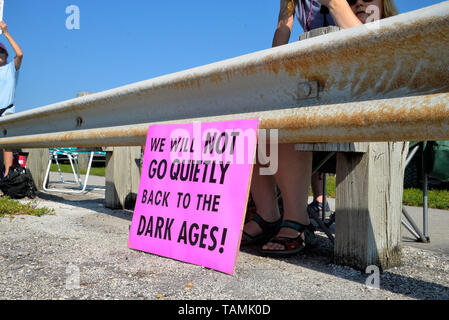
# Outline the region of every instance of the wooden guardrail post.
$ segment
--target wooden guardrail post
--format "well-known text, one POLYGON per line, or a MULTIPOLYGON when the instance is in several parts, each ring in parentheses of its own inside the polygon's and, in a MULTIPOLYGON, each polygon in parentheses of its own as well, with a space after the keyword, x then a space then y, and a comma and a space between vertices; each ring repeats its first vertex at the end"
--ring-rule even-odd
POLYGON ((404 169, 408 148, 408 142, 382 142, 380 143, 369 143, 367 153, 337 153, 337 162, 336 221, 334 255, 336 264, 348 265, 363 270, 373 264, 384 270, 401 264, 401 221, 404 169))
POLYGON ((140 177, 141 147, 114 147, 112 148, 106 148, 106 182, 105 203, 105 207, 112 209, 133 209, 134 207, 139 187, 140 177))
MULTIPOLYGON (((102 152, 103 149, 100 147, 90 147, 86 148, 81 147, 77 148, 78 152, 79 152, 77 158, 78 162, 78 166, 80 170, 85 170, 88 168, 90 157, 90 152, 94 151, 98 152, 102 152)), ((91 166, 94 166, 95 161, 93 161, 91 166)))
POLYGON ((295 145, 296 151, 311 152, 337 152, 336 183, 336 211, 334 256, 335 264, 346 265, 365 271, 368 266, 373 265, 377 266, 384 270, 401 264, 401 226, 403 179, 406 158, 408 151, 408 142, 385 142, 371 143, 322 143, 300 144, 295 145))

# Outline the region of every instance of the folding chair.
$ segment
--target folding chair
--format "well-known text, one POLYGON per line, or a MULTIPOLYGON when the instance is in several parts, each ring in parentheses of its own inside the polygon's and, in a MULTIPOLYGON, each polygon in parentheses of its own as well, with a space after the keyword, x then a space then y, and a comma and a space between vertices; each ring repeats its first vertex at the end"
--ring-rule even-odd
MULTIPOLYGON (((405 221, 402 217, 401 222, 403 226, 419 241, 426 243, 430 241, 428 230, 428 176, 425 170, 424 165, 424 154, 421 158, 422 185, 423 197, 423 233, 419 228, 409 214, 404 206, 402 208, 402 213, 406 219, 405 221)), ((424 152, 424 142, 420 142, 410 151, 406 160, 405 168, 409 165, 413 158, 417 153, 420 148, 422 153, 424 152)))
POLYGON ((50 156, 48 165, 45 177, 43 184, 43 190, 47 192, 52 192, 69 193, 76 194, 85 192, 87 188, 87 183, 89 176, 93 160, 95 154, 99 154, 103 155, 103 152, 93 151, 78 151, 77 148, 53 148, 49 150, 50 156), (66 189, 48 188, 47 186, 50 174, 51 165, 54 160, 58 168, 58 172, 60 176, 60 180, 62 184, 76 185, 80 187, 77 189, 66 189), (59 163, 58 158, 64 157, 68 159, 70 163, 75 181, 67 181, 64 179, 59 163), (90 153, 88 166, 84 181, 81 180, 78 163, 78 155, 81 153, 86 153, 90 153))

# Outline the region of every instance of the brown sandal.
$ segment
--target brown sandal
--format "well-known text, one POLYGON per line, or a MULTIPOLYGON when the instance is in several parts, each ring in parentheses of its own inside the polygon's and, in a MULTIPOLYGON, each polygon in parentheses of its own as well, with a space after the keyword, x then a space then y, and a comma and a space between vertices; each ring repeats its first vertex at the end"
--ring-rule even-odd
POLYGON ((316 237, 314 233, 315 229, 311 223, 307 226, 294 221, 286 220, 281 223, 280 228, 291 228, 301 233, 296 238, 282 237, 275 237, 269 240, 269 242, 283 245, 285 249, 281 250, 266 250, 262 249, 260 250, 261 254, 265 256, 276 257, 288 257, 296 254, 302 251, 307 247, 314 245, 316 241, 316 237), (304 233, 305 240, 301 237, 304 233))
POLYGON ((270 223, 266 221, 256 212, 250 221, 255 221, 263 231, 259 235, 253 236, 250 235, 244 231, 242 235, 241 246, 245 246, 255 244, 268 242, 267 241, 271 238, 278 232, 282 221, 282 217, 277 221, 270 223))

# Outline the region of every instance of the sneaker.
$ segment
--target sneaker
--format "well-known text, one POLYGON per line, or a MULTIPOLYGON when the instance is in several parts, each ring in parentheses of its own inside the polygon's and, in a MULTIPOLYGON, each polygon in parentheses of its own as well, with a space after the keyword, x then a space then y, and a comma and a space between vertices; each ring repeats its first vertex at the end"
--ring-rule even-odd
MULTIPOLYGON (((308 205, 307 209, 310 220, 313 225, 317 230, 321 230, 321 229, 318 223, 316 222, 314 217, 318 217, 320 220, 322 217, 322 203, 315 200, 313 202, 308 205)), ((330 215, 331 215, 331 211, 328 203, 326 200, 325 209, 325 216, 330 215)))
POLYGON ((330 219, 326 219, 325 224, 329 229, 335 222, 335 212, 332 212, 329 218, 330 219))
MULTIPOLYGON (((315 200, 313 202, 308 205, 307 210, 309 214, 309 217, 313 217, 312 213, 315 213, 319 215, 319 217, 322 212, 322 203, 315 200)), ((325 213, 330 213, 331 210, 330 209, 329 204, 326 200, 325 209, 325 213)))

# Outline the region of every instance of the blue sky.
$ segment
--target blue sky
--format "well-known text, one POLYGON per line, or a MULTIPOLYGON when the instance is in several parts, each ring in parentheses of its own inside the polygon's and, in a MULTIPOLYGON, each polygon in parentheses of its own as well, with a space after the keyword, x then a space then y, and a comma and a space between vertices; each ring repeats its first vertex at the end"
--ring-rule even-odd
MULTIPOLYGON (((97 92, 214 62, 270 48, 278 16, 280 0, 204 0, 182 1, 130 0, 124 1, 112 0, 5 0, 4 19, 11 34, 25 52, 16 95, 16 113, 57 102, 74 98, 78 92, 87 91, 97 92), (81 25, 79 30, 67 30, 66 25, 68 5, 77 5, 80 10, 81 25)), ((396 0, 399 11, 403 13, 442 2, 441 0, 396 0)), ((291 40, 297 39, 302 30, 296 20, 291 40)), ((4 36, 0 34, 0 40, 11 50, 4 36)))

